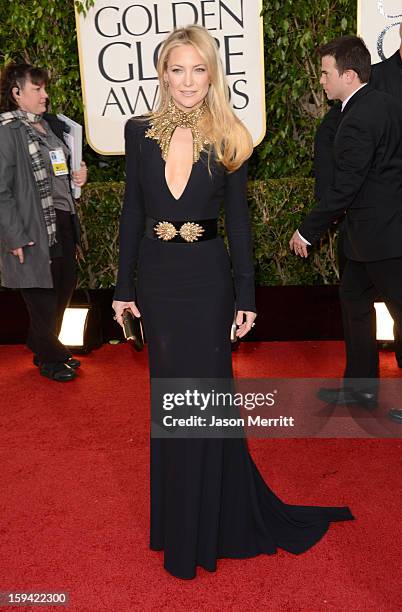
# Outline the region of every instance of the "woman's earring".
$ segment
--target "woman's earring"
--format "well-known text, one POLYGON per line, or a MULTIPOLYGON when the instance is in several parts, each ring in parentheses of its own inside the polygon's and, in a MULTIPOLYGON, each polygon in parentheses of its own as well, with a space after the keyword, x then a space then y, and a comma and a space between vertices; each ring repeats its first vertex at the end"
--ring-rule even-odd
POLYGON ((164 88, 166 100, 170 101, 171 97, 171 93, 169 87, 169 83, 168 81, 164 81, 164 88))

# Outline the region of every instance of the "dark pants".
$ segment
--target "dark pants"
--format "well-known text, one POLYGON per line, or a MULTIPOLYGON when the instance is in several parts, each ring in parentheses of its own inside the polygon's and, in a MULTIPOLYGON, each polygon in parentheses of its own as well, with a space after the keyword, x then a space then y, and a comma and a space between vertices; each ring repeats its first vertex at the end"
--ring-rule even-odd
MULTIPOLYGON (((402 329, 402 257, 380 261, 370 262, 360 262, 347 260, 342 276, 340 288, 340 294, 346 346, 346 361, 345 378, 363 379, 378 378, 379 372, 378 348, 376 338, 374 308, 374 302, 380 294, 383 297, 398 329, 402 329)), ((374 380, 371 387, 376 388, 374 380)))
POLYGON ((22 289, 21 292, 30 316, 30 326, 27 339, 27 345, 40 360, 45 363, 53 363, 65 360, 72 356, 70 350, 61 343, 58 339, 65 309, 70 301, 76 282, 76 243, 72 216, 69 212, 56 210, 57 220, 57 245, 51 248, 51 270, 54 288, 34 288, 22 289))
MULTIPOLYGON (((337 254, 340 279, 342 279, 343 273, 346 267, 347 261, 348 261, 344 253, 344 233, 341 225, 338 235, 338 247, 337 254)), ((395 319, 393 328, 394 338, 394 350, 397 363, 402 362, 402 339, 399 327, 395 319)), ((375 309, 372 307, 371 313, 372 319, 370 327, 372 333, 376 338, 376 316, 375 309)), ((379 293, 374 294, 373 300, 377 302, 380 301, 385 301, 387 308, 391 313, 391 308, 387 302, 385 296, 383 296, 379 293)), ((347 332, 344 328, 346 337, 347 332)), ((345 324, 345 317, 344 319, 344 326, 345 324)))

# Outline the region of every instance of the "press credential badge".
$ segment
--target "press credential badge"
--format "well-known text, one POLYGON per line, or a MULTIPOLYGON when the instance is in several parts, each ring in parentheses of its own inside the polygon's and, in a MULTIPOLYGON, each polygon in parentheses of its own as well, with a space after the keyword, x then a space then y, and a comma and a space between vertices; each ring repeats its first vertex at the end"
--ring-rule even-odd
POLYGON ((68 168, 64 152, 62 148, 58 148, 60 149, 50 150, 49 153, 53 170, 55 176, 60 176, 68 174, 68 168))

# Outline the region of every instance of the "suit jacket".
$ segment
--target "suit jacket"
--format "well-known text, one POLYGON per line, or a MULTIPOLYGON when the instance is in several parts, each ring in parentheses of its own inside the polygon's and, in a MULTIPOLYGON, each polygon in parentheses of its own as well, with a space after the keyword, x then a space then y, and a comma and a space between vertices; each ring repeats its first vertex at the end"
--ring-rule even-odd
POLYGON ((342 117, 341 108, 341 103, 339 102, 332 106, 329 110, 318 127, 315 135, 314 146, 314 157, 313 168, 315 180, 315 196, 317 201, 320 201, 328 188, 332 183, 334 171, 334 159, 333 146, 336 132, 340 121, 342 117))
POLYGON ((367 85, 354 94, 345 107, 334 140, 334 176, 332 184, 326 191, 318 205, 306 218, 299 229, 301 235, 313 244, 318 241, 321 235, 346 211, 344 226, 345 234, 344 254, 350 259, 360 261, 374 261, 402 256, 402 108, 399 101, 386 93, 378 91, 367 85))
POLYGON ((401 100, 402 98, 402 60, 399 48, 391 57, 379 63, 372 66, 370 85, 374 88, 388 93, 401 100))

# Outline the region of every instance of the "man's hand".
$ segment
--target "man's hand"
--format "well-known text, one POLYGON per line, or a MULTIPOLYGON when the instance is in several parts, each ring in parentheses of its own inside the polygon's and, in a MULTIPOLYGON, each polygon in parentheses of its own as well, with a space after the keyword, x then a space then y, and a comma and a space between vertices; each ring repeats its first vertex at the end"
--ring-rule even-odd
MULTIPOLYGON (((11 250, 11 253, 15 256, 19 258, 20 265, 24 263, 24 253, 23 248, 25 247, 21 247, 11 250)), ((34 244, 34 242, 30 241, 27 246, 33 246, 34 244)))
POLYGON ((294 251, 295 255, 297 255, 301 257, 307 258, 308 254, 307 246, 308 246, 300 237, 296 229, 289 243, 290 249, 294 251))

